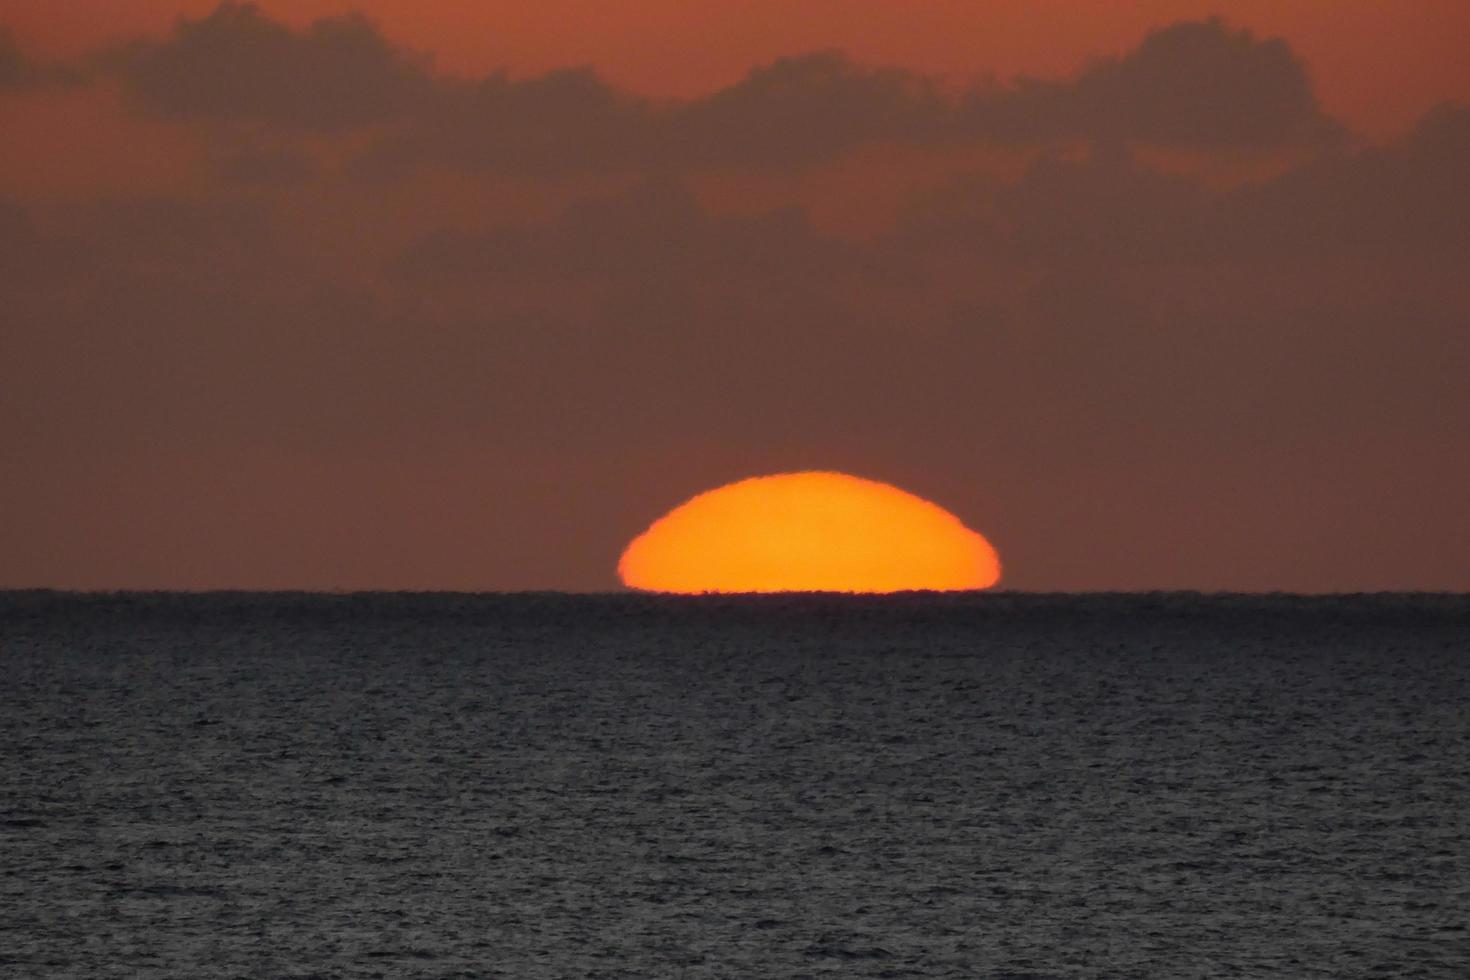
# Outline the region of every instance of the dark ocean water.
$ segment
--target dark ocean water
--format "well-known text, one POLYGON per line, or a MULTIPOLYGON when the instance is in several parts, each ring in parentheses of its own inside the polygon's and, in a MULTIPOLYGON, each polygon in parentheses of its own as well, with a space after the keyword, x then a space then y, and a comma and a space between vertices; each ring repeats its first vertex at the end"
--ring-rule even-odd
POLYGON ((1444 977, 1470 977, 1470 603, 1465 597, 938 596, 661 599, 635 596, 78 596, 0 593, 0 975, 19 977, 1444 977))

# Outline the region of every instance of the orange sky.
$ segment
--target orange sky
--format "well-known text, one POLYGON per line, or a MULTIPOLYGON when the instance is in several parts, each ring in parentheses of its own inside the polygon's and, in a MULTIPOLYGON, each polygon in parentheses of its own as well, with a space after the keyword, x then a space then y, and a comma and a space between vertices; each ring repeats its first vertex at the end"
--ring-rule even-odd
MULTIPOLYGON (((1285 36, 1310 65, 1326 108, 1360 130, 1379 137, 1401 131, 1424 110, 1440 101, 1470 97, 1470 5, 1463 0, 1417 0, 1409 5, 1370 0, 1139 0, 1126 4, 1047 0, 926 0, 921 4, 883 0, 743 0, 739 3, 691 3, 686 0, 633 0, 607 5, 551 0, 531 4, 475 0, 423 3, 416 0, 260 0, 264 10, 297 24, 353 8, 371 14, 395 40, 435 53, 439 65, 458 72, 481 72, 501 66, 522 74, 570 64, 592 63, 618 82, 650 94, 693 94, 732 81, 752 65, 776 56, 819 48, 842 47, 862 60, 900 64, 960 76, 982 73, 1054 75, 1074 69, 1093 56, 1128 49, 1148 29, 1182 19, 1220 14, 1263 35, 1285 36)), ((64 3, 0 0, 0 18, 29 49, 64 58, 141 33, 162 34, 179 15, 199 16, 216 6, 216 0, 96 0, 64 3)))
POLYGON ((965 83, 981 72, 1055 80, 1054 105, 1007 94, 995 104, 1035 116, 1035 129, 959 128, 961 99, 938 114, 855 73, 834 83, 817 57, 743 99, 603 110, 594 85, 562 107, 556 85, 433 85, 414 71, 398 116, 381 57, 343 66, 320 42, 234 51, 259 18, 222 17, 237 33, 201 58, 186 35, 86 75, 34 71, 208 15, 218 0, 0 0, 0 30, 14 31, 22 57, 0 44, 0 295, 4 295, 0 513, 27 515, 0 547, 0 587, 614 589, 617 555, 644 527, 691 495, 752 475, 827 468, 889 482, 946 508, 1005 555, 1007 588, 1467 589, 1470 539, 1463 489, 1470 481, 1470 289, 1463 274, 1470 245, 1470 0, 1269 0, 1102 3, 1097 0, 754 0, 725 4, 639 0, 617 5, 379 0, 259 0, 266 15, 297 27, 354 8, 373 16, 390 42, 432 54, 446 72, 528 74, 591 62, 620 88, 672 97, 712 92, 779 56, 827 48, 965 83), (1109 54, 1142 67, 1121 87, 1066 76, 1109 54), (1284 38, 1314 78, 1327 118, 1274 37, 1284 38), (371 124, 335 125, 343 95, 371 124), (1181 21, 1220 13, 1229 27, 1181 21))

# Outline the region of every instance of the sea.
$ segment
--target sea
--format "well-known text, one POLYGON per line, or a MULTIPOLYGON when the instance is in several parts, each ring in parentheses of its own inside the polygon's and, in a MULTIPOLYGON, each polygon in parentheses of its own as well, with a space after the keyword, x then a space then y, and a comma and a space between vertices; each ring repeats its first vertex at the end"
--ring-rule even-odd
POLYGON ((1451 595, 970 594, 720 596, 0 592, 0 976, 19 978, 407 977, 636 978, 1470 977, 1470 597, 1451 595))

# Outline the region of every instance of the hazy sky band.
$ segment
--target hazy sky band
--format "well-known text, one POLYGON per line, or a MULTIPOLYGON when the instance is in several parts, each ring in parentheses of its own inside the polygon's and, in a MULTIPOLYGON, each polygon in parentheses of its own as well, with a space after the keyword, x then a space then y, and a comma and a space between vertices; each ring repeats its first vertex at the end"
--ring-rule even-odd
MULTIPOLYGON (((1413 118, 1440 101, 1470 95, 1470 66, 1461 54, 1470 40, 1470 10, 1457 0, 1426 0, 1396 7, 1371 0, 1145 0, 1127 4, 1099 4, 1065 0, 931 0, 921 5, 892 0, 853 4, 845 0, 759 0, 691 5, 673 0, 633 0, 604 10, 573 0, 525 4, 495 0, 427 5, 394 0, 264 0, 260 6, 272 17, 301 30, 319 19, 355 10, 369 15, 398 46, 430 56, 443 72, 474 78, 501 69, 521 78, 568 66, 589 65, 621 87, 652 98, 693 97, 729 85, 756 65, 805 50, 842 49, 863 63, 894 65, 964 83, 983 76, 1053 78, 1071 75, 1097 57, 1121 55, 1148 31, 1178 21, 1222 15, 1265 36, 1282 36, 1310 63, 1324 103, 1354 128, 1381 136, 1403 130, 1413 118)), ((81 17, 75 5, 0 0, 0 22, 11 24, 25 47, 47 60, 76 60, 133 37, 163 38, 181 16, 201 20, 216 6, 216 0, 118 0, 90 5, 81 17)))
POLYGON ((0 280, 6 305, 0 436, 13 463, 0 498, 15 521, 0 560, 0 585, 611 588, 618 548, 662 511, 699 490, 760 472, 837 468, 908 487, 984 529, 1007 557, 1007 585, 1026 588, 1465 588, 1469 300, 1461 272, 1470 241, 1470 112, 1451 101, 1394 137, 1375 140, 1324 110, 1311 65, 1289 42, 1249 32, 1234 20, 1169 23, 1069 74, 956 85, 945 73, 829 51, 758 63, 743 80, 667 99, 580 68, 543 74, 448 74, 359 16, 287 24, 253 7, 226 7, 152 38, 118 38, 83 57, 13 42, 0 46, 0 111, 19 148, 0 163, 0 280))

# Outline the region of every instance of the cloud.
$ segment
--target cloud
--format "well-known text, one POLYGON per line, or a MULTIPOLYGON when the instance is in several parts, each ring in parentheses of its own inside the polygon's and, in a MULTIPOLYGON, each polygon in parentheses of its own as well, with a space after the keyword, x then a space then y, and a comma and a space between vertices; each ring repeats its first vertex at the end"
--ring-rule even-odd
POLYGON ((1248 30, 1231 30, 1219 19, 1178 24, 1151 34, 1138 49, 1117 63, 1102 63, 1083 74, 1076 84, 1077 102, 1098 128, 1099 135, 1166 143, 1215 146, 1275 146, 1331 140, 1341 135, 1339 125, 1322 114, 1304 65, 1283 39, 1257 40, 1248 30))
POLYGON ((682 102, 656 102, 619 90, 588 68, 567 69, 517 81, 500 74, 476 82, 440 80, 437 103, 379 149, 380 158, 401 162, 417 159, 468 168, 513 173, 556 173, 594 171, 695 171, 711 169, 788 169, 823 163, 854 147, 874 142, 923 143, 943 138, 948 109, 931 80, 903 70, 862 67, 838 52, 820 52, 782 59, 752 71, 745 79, 703 98, 682 102))
POLYGON ((967 176, 925 196, 908 209, 894 235, 904 246, 937 249, 955 248, 1030 262, 1107 264, 1198 260, 1210 247, 1210 209, 1214 200, 1202 183, 1193 177, 1164 173, 1141 164, 1124 145, 1112 143, 1095 146, 1082 158, 1056 154, 1041 155, 1014 184, 983 175, 967 176))
POLYGON ((1462 252, 1470 248, 1470 187, 1463 176, 1470 171, 1470 106, 1444 104, 1428 114, 1404 141, 1313 161, 1263 185, 1243 188, 1231 195, 1222 211, 1220 234, 1222 247, 1270 255, 1314 251, 1332 254, 1396 254, 1404 252, 1462 252))
MULTIPOLYGON (((1244 192, 1212 190, 1196 179, 1160 173, 1115 146, 1080 159, 1044 158, 1015 183, 976 180, 916 210, 904 227, 871 244, 839 243, 813 232, 796 212, 732 219, 709 214, 678 184, 648 183, 619 196, 580 204, 551 225, 436 233, 407 251, 396 265, 396 282, 446 315, 494 318, 535 283, 557 297, 582 296, 586 305, 533 303, 562 324, 534 328, 545 343, 596 351, 595 368, 657 401, 668 425, 723 432, 724 407, 759 389, 761 410, 863 419, 867 425, 918 425, 956 405, 1008 419, 1007 427, 1054 447, 1079 438, 1106 446, 1217 438, 1269 440, 1376 425, 1418 426, 1445 405, 1470 406, 1449 381, 1470 350, 1454 327, 1470 310, 1439 292, 1445 283, 1431 270, 1418 288, 1413 258, 1377 263, 1379 280, 1353 284, 1333 262, 1335 229, 1281 251, 1269 226, 1242 240, 1227 233, 1253 198, 1244 192), (1412 288, 1429 289, 1410 310, 1400 293, 1412 288), (699 364, 693 388, 669 379, 699 364), (885 406, 888 422, 872 417, 868 400, 885 406), (1393 366, 1393 377, 1376 377, 1367 365, 1393 366), (1295 272, 1279 272, 1284 255, 1295 272)), ((1355 212, 1368 239, 1375 211, 1366 203, 1355 212)), ((528 335, 517 347, 524 354, 539 343, 528 335)), ((604 385, 590 366, 584 385, 604 385)))
POLYGON ((83 72, 62 66, 39 64, 32 61, 20 47, 10 31, 0 24, 0 91, 33 89, 45 87, 75 84, 83 80, 83 72))
MULTIPOLYGON (((363 501, 364 526, 414 527, 446 485, 529 541, 544 541, 550 585, 610 585, 568 513, 613 534, 620 525, 601 495, 647 502, 676 481, 810 464, 932 478, 1002 503, 1015 553, 1031 556, 1029 587, 1119 585, 1119 571, 1092 556, 1120 548, 1143 570, 1180 567, 1174 584, 1276 587, 1270 562, 1223 582, 1180 539, 1270 555, 1283 539, 1331 575, 1294 584, 1445 585, 1443 531, 1460 513, 1470 409, 1470 294, 1462 272, 1470 247, 1470 108, 1443 105, 1400 141, 1363 148, 1334 140, 1290 51, 1211 22, 1168 29, 1069 80, 993 86, 957 98, 921 74, 862 66, 835 52, 785 58, 708 97, 670 104, 637 98, 582 68, 525 79, 440 77, 353 17, 294 31, 236 4, 110 62, 148 111, 204 138, 197 157, 217 179, 174 181, 163 194, 100 200, 37 194, 0 205, 0 439, 16 462, 5 492, 14 512, 53 514, 32 533, 32 558, 1 555, 0 579, 32 584, 54 541, 72 532, 74 567, 87 568, 107 532, 171 521, 158 486, 188 502, 211 544, 175 524, 178 568, 209 568, 289 509, 303 528, 330 521, 342 500, 363 501), (784 203, 820 189, 825 207, 895 187, 884 161, 787 179, 861 146, 885 142, 944 149, 991 140, 1026 152, 953 155, 938 173, 979 158, 987 168, 917 199, 895 229, 839 240, 784 203), (1228 169, 1239 148, 1261 149, 1285 174, 1224 187, 1151 161, 1208 160, 1200 172, 1228 169), (1396 569, 1336 568, 1344 521, 1357 513, 1353 549, 1401 549, 1396 569), (331 459, 357 460, 335 476, 285 466, 263 485, 251 458, 331 459), (372 494, 441 449, 453 460, 400 498, 372 494), (466 484, 473 468, 520 479, 523 497, 466 484), (367 143, 377 181, 346 179, 337 164, 367 143), (229 499, 263 509, 248 532, 230 522, 229 499), (155 479, 151 460, 187 460, 155 479), (1158 154, 1154 142, 1199 152, 1158 154)), ((509 586, 526 580, 491 540, 472 557, 509 586)), ((373 548, 374 535, 357 533, 331 546, 373 548)))
POLYGON ((1470 106, 1444 105, 1430 112, 1406 138, 1391 144, 1322 153, 1273 178, 1213 191, 1199 177, 1166 173, 1144 164, 1122 143, 1099 143, 1083 156, 1044 153, 1012 184, 982 174, 960 178, 912 203, 894 233, 894 247, 939 250, 955 249, 1030 263, 1113 265, 1147 263, 1170 265, 1357 256, 1444 255, 1470 251, 1470 186, 1462 176, 1470 170, 1470 106))
POLYGON ((473 171, 542 175, 638 169, 649 164, 654 110, 648 103, 611 87, 589 68, 556 70, 534 78, 514 81, 501 73, 473 82, 442 78, 437 84, 432 102, 369 152, 362 165, 365 171, 391 175, 425 161, 473 171))
POLYGON ((800 210, 787 208, 752 217, 720 217, 709 214, 681 181, 645 180, 618 196, 587 200, 574 205, 558 220, 545 226, 495 227, 474 232, 439 232, 408 248, 394 266, 399 280, 424 288, 463 286, 480 289, 507 283, 596 279, 626 283, 640 289, 689 280, 761 282, 766 285, 792 277, 834 274, 842 267, 848 249, 815 233, 800 210))
POLYGON ((1040 138, 1077 136, 1173 145, 1217 147, 1265 147, 1328 143, 1341 139, 1341 127, 1321 111, 1304 65, 1283 39, 1257 40, 1249 31, 1232 29, 1219 19, 1175 24, 1150 34, 1139 47, 1122 58, 1100 61, 1069 82, 1028 82, 1010 90, 977 94, 968 103, 969 124, 977 133, 990 130, 1040 138))
POLYGON ((1272 411, 1286 405, 1298 421, 1327 406, 1368 425, 1343 378, 1406 426, 1465 401, 1448 379, 1466 365, 1465 307, 1420 258, 1463 255, 1467 112, 1446 106, 1397 145, 1338 155, 1260 185, 1225 192, 1150 168, 1121 146, 1100 146, 1085 156, 1045 155, 1018 180, 969 179, 915 208, 901 228, 872 242, 842 242, 817 232, 796 208, 733 217, 710 212, 679 179, 638 180, 623 193, 577 201, 550 222, 513 224, 487 216, 413 237, 394 207, 341 225, 283 213, 303 202, 270 184, 193 199, 96 202, 40 229, 25 207, 0 208, 0 272, 7 286, 6 390, 35 411, 10 414, 10 427, 44 416, 50 391, 70 391, 67 435, 157 432, 156 438, 356 439, 388 427, 477 427, 509 414, 531 442, 541 436, 575 444, 613 431, 737 434, 751 426, 776 438, 841 438, 857 422, 883 432, 991 415, 1040 446, 1101 437, 1146 442, 1150 431, 1271 435, 1272 411), (372 290, 356 285, 333 264, 303 262, 302 232, 316 247, 358 255, 343 234, 373 238, 371 253, 413 238, 387 269, 360 268, 372 290), (1341 255, 1367 254, 1375 277, 1364 280, 1331 264, 1341 255), (585 399, 623 407, 579 421, 585 399), (1394 367, 1392 380, 1361 374, 1359 363, 1394 367))
POLYGON ((950 146, 969 144, 1028 144, 1097 140, 1216 147, 1272 147, 1329 144, 1341 136, 1340 127, 1321 112, 1301 62, 1283 40, 1259 40, 1218 20, 1177 24, 1150 35, 1128 56, 1097 63, 1072 79, 982 86, 954 96, 936 79, 901 69, 864 66, 833 50, 796 55, 758 67, 737 83, 693 100, 657 102, 620 90, 587 68, 570 68, 520 80, 499 73, 473 80, 435 74, 425 60, 391 44, 368 19, 352 15, 319 20, 300 33, 271 19, 252 4, 226 3, 201 20, 181 20, 170 39, 135 43, 112 53, 110 61, 147 111, 184 122, 253 122, 298 131, 333 132, 374 125, 386 131, 363 165, 370 172, 390 175, 419 163, 514 174, 692 171, 728 168, 787 170, 824 163, 862 145, 950 146))
POLYGON ((31 72, 31 67, 9 31, 0 29, 0 89, 17 87, 25 83, 31 72))
POLYGON ((275 148, 247 145, 218 153, 212 160, 212 171, 223 180, 246 185, 266 185, 285 186, 301 182, 320 175, 320 169, 306 153, 290 147, 275 148))
POLYGON ((329 131, 387 121, 423 101, 433 90, 426 63, 387 42, 372 23, 357 14, 321 19, 299 34, 266 16, 255 4, 225 2, 201 20, 180 20, 172 37, 162 42, 139 41, 112 53, 109 58, 143 107, 158 115, 188 121, 264 122, 295 129, 329 131))
POLYGON ((288 258, 259 205, 173 199, 99 201, 53 221, 49 231, 0 219, 0 256, 14 244, 47 256, 24 277, 6 285, 8 304, 0 382, 9 399, 0 437, 35 452, 127 452, 151 445, 168 452, 214 445, 315 444, 366 430, 365 416, 376 412, 378 430, 386 429, 393 409, 378 400, 397 352, 384 350, 388 312, 332 277, 288 258))
POLYGON ((662 135, 665 151, 672 160, 695 167, 792 167, 823 161, 854 147, 873 142, 924 144, 945 138, 951 108, 931 79, 901 69, 861 67, 840 52, 826 51, 781 59, 751 72, 744 80, 706 97, 675 107, 664 121, 662 135))

